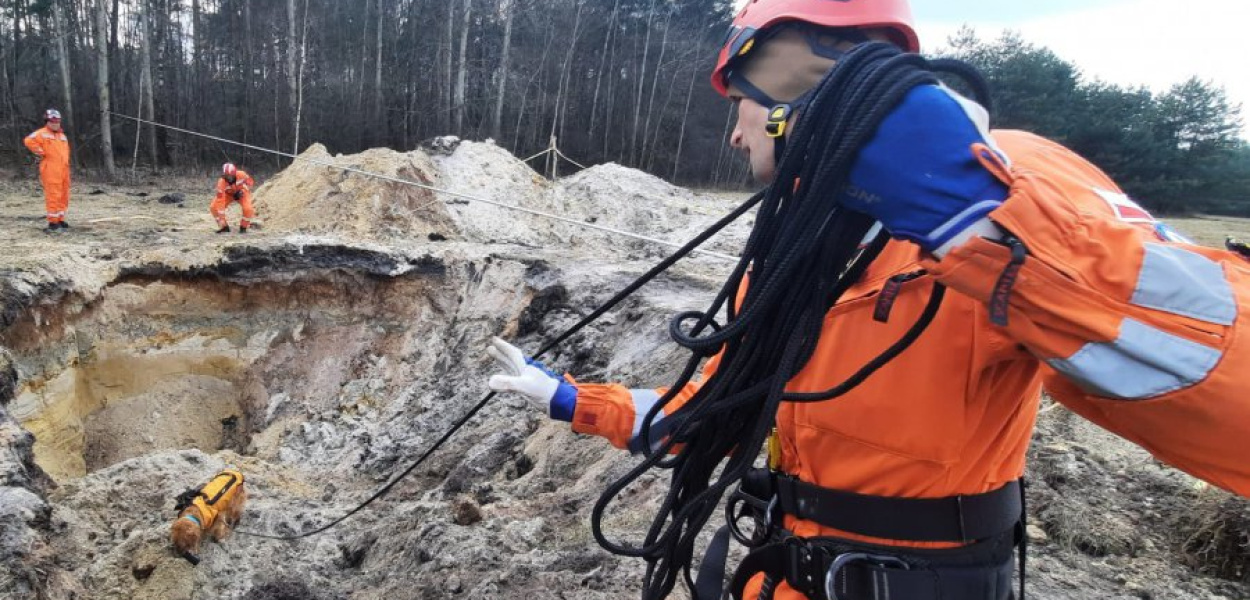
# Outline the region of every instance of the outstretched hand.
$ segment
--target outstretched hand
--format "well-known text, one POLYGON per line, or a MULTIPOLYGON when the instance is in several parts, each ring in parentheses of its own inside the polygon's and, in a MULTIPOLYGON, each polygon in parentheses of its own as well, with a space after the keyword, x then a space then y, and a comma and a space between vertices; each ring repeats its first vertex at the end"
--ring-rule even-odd
POLYGON ((492 375, 488 382, 491 389, 498 391, 519 393, 527 398, 530 402, 553 418, 564 421, 572 421, 578 389, 563 378, 523 354, 520 349, 495 336, 486 352, 493 358, 504 372, 492 375))

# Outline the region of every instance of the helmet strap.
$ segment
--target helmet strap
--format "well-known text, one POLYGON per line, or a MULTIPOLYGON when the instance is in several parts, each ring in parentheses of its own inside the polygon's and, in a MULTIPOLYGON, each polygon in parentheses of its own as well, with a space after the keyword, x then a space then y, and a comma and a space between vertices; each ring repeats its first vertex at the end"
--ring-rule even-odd
POLYGON ((779 164, 785 149, 788 121, 795 110, 792 104, 781 103, 773 106, 769 111, 765 127, 766 135, 774 140, 774 164, 779 164))
POLYGON ((810 102, 815 90, 810 90, 789 103, 775 103, 769 111, 765 127, 766 135, 774 140, 774 163, 779 164, 785 151, 787 134, 789 133, 789 122, 795 114, 802 111, 810 102))

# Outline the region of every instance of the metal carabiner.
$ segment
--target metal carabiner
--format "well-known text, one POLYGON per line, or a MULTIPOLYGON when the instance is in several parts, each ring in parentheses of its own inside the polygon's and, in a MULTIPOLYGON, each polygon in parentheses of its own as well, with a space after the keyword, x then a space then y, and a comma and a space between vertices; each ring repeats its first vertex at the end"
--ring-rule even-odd
POLYGON ((748 547, 757 547, 768 541, 773 533, 774 525, 774 516, 778 503, 778 498, 775 493, 765 505, 762 499, 756 498, 739 490, 730 497, 726 504, 727 522, 730 532, 736 540, 748 547), (753 522, 754 527, 749 536, 738 524, 742 519, 749 517, 753 522))
POLYGON ((882 567, 893 567, 905 570, 910 570, 910 565, 898 557, 883 555, 876 555, 860 552, 848 552, 836 556, 830 566, 825 576, 825 586, 826 597, 830 600, 842 600, 836 591, 836 574, 850 564, 857 562, 867 562, 882 567))

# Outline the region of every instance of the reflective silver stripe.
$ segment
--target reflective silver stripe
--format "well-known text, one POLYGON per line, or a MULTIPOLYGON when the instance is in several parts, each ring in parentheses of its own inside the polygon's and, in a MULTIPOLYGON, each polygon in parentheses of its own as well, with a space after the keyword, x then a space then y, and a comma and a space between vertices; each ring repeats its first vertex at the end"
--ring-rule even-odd
POLYGON ((991 209, 1002 203, 995 200, 982 200, 966 208, 962 211, 949 219, 939 227, 926 235, 927 239, 936 239, 941 237, 948 231, 963 221, 969 215, 980 211, 989 212, 985 209, 991 209))
POLYGON ((1090 393, 1111 398, 1131 400, 1149 398, 1192 385, 1204 379, 1220 360, 1221 354, 1218 350, 1172 335, 1134 320, 1126 319, 1122 324, 1119 338, 1112 342, 1088 343, 1068 359, 1048 359, 1048 364, 1090 393))
POLYGON ((1134 304, 1223 325, 1231 325, 1236 317, 1237 309, 1233 292, 1220 265, 1201 255, 1179 247, 1147 243, 1137 285, 1131 301, 1134 304))
MULTIPOLYGON (((635 417, 631 437, 636 436, 640 433, 643 422, 647 414, 660 398, 660 395, 651 389, 631 389, 630 392, 634 405, 635 417)), ((662 411, 658 417, 663 418, 662 411)))

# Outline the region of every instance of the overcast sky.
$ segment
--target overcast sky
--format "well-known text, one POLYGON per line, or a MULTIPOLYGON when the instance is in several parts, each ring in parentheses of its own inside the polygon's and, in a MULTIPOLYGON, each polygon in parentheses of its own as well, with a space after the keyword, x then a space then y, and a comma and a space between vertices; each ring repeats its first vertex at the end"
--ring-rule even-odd
POLYGON ((1005 29, 1017 30, 1026 40, 1051 49, 1062 58, 1076 64, 1087 79, 1100 79, 1122 85, 1143 84, 1158 92, 1195 75, 1224 87, 1231 101, 1243 106, 1243 136, 1250 140, 1250 120, 1244 116, 1250 104, 1250 53, 1245 44, 1246 28, 1250 26, 1250 4, 1242 0, 1079 0, 911 0, 924 50, 929 51, 943 46, 947 38, 965 24, 974 27, 982 39, 994 39, 1005 29))
MULTIPOLYGON (((1250 4, 1242 0, 996 0, 910 0, 925 52, 943 47, 947 38, 965 24, 974 27, 982 39, 995 39, 1005 29, 1017 30, 1026 40, 1051 49, 1063 59, 1076 64, 1087 79, 1099 79, 1122 85, 1145 85, 1158 92, 1195 75, 1225 87, 1231 101, 1243 105, 1243 116, 1250 107, 1250 53, 1244 41, 1250 24, 1250 4)), ((1250 140, 1250 118, 1243 117, 1243 136, 1250 140)))

